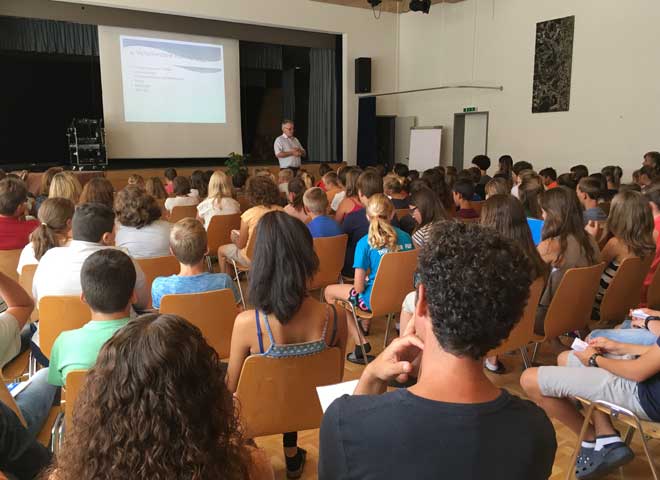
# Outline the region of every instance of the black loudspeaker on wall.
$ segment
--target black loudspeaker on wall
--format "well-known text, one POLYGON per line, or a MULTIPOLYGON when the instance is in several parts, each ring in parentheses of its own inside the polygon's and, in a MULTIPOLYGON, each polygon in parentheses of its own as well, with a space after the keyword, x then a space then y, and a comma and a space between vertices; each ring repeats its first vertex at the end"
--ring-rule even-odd
POLYGON ((371 58, 365 57, 355 58, 355 93, 371 93, 371 58))

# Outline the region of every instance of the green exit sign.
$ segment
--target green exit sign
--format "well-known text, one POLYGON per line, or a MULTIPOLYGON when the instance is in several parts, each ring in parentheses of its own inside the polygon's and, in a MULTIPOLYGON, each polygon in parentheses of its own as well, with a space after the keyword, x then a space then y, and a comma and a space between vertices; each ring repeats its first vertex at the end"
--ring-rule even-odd
POLYGON ((467 107, 464 107, 463 112, 466 113, 470 113, 475 112, 477 111, 477 107, 471 106, 467 107))

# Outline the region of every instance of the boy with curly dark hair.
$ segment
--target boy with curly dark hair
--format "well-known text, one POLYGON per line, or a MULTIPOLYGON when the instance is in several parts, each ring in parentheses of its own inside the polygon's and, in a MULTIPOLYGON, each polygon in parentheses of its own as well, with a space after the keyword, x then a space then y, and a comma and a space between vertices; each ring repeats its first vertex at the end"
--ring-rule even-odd
POLYGON ((407 334, 396 340, 365 369, 353 396, 345 396, 335 401, 325 413, 320 434, 319 476, 321 480, 335 478, 384 479, 420 478, 528 480, 547 479, 551 474, 556 448, 555 432, 546 415, 536 406, 494 386, 483 372, 483 357, 506 338, 521 316, 529 295, 531 268, 525 255, 519 247, 492 229, 473 224, 441 222, 434 226, 420 255, 419 270, 421 281, 417 291, 414 320, 409 323, 407 334), (412 388, 381 394, 390 380, 405 382, 419 356, 421 363, 419 379, 412 388))

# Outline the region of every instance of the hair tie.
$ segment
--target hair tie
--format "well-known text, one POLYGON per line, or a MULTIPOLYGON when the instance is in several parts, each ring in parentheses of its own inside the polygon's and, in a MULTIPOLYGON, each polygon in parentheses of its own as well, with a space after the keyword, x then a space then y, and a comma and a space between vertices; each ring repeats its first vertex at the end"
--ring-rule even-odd
POLYGON ((49 228, 48 224, 44 222, 42 222, 41 225, 46 227, 49 228))

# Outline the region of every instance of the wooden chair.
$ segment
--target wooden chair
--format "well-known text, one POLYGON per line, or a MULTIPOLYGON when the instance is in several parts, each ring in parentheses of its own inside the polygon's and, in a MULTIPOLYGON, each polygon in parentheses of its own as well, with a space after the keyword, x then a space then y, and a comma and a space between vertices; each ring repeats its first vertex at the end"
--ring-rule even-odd
POLYGON ((197 218, 197 205, 192 205, 190 206, 175 206, 169 216, 168 221, 171 223, 175 223, 182 219, 187 218, 197 218))
POLYGON ((397 219, 400 220, 407 215, 410 215, 410 209, 405 208, 403 209, 396 209, 395 211, 397 219))
POLYGON ((590 328, 610 328, 624 321, 630 310, 639 304, 643 282, 650 267, 652 260, 652 255, 643 260, 638 257, 627 258, 621 264, 610 284, 605 292, 600 305, 600 319, 590 322, 590 328))
POLYGON ((18 281, 18 274, 17 269, 19 261, 20 256, 22 249, 15 250, 0 250, 0 271, 15 281, 18 281))
POLYGON ((514 327, 511 331, 508 337, 500 346, 488 353, 488 356, 500 355, 512 351, 519 350, 521 354, 525 368, 529 368, 531 364, 526 347, 535 341, 534 326, 538 304, 545 285, 546 277, 539 277, 531 284, 529 298, 521 319, 514 327))
MULTIPOLYGON (((22 288, 32 297, 32 288, 34 275, 36 271, 38 264, 32 264, 28 265, 23 265, 18 281, 22 288)), ((38 316, 38 309, 36 305, 30 317, 31 321, 37 321, 39 317, 38 316)))
MULTIPOLYGON (((386 253, 382 258, 375 277, 370 300, 371 312, 365 312, 356 308, 346 300, 337 300, 336 303, 351 311, 357 331, 361 332, 358 319, 374 319, 380 316, 387 316, 387 321, 384 342, 384 348, 387 344, 392 317, 401 310, 402 303, 408 293, 414 289, 413 278, 417 266, 418 250, 409 250, 411 251, 386 253)), ((369 360, 363 345, 361 345, 365 366, 369 360)))
POLYGON ((536 339, 537 344, 544 341, 557 337, 568 332, 585 329, 590 318, 591 312, 600 281, 600 277, 604 269, 605 264, 601 263, 593 266, 569 269, 564 274, 548 308, 544 321, 544 336, 536 339))
POLYGON ((78 396, 84 385, 88 370, 73 370, 68 373, 65 380, 64 393, 65 391, 65 399, 62 403, 62 407, 53 426, 51 436, 51 443, 53 451, 57 452, 61 449, 63 442, 65 433, 65 429, 70 429, 73 423, 73 412, 78 396))
POLYGON ((316 387, 340 382, 342 378, 342 351, 334 346, 314 355, 285 358, 271 358, 260 355, 253 355, 247 358, 243 365, 237 388, 236 395, 240 403, 240 411, 244 428, 245 439, 293 431, 299 431, 319 428, 323 415, 316 391, 316 387))
MULTIPOLYGON (((161 276, 171 276, 179 273, 180 269, 179 263, 175 256, 169 255, 171 256, 166 256, 135 259, 135 260, 142 270, 145 276, 145 280, 151 293, 151 286, 155 278, 161 276)), ((149 308, 151 308, 151 299, 150 301, 149 308)))
POLYGON ((160 314, 175 314, 183 317, 199 328, 209 344, 213 347, 221 358, 229 358, 232 332, 235 318, 238 314, 238 309, 232 291, 228 289, 200 293, 164 295, 161 301, 160 314))
POLYGON ((660 440, 660 422, 643 421, 634 413, 629 410, 614 404, 603 401, 596 401, 592 402, 583 398, 577 397, 578 400, 587 407, 582 429, 577 441, 567 473, 566 480, 570 480, 574 478, 574 466, 581 448, 581 444, 584 439, 592 418, 594 411, 598 410, 613 418, 618 420, 628 426, 628 430, 624 438, 625 443, 629 445, 634 435, 635 431, 639 432, 645 454, 651 470, 654 480, 660 480, 660 476, 655 464, 653 457, 650 452, 648 444, 647 437, 656 440, 660 440))
POLYGON ((29 369, 30 355, 30 350, 28 349, 20 354, 5 365, 4 365, 0 371, 0 380, 7 382, 13 382, 24 376, 29 369))
POLYGON ((481 211, 485 202, 483 201, 471 201, 470 204, 471 208, 475 210, 480 216, 481 212, 481 211))
POLYGON ((251 203, 249 199, 246 195, 237 195, 237 198, 236 198, 239 203, 241 212, 244 212, 250 208, 251 208, 251 203))
POLYGON ((338 283, 340 278, 340 274, 343 267, 345 256, 348 236, 345 234, 332 237, 326 237, 314 238, 314 249, 319 259, 319 268, 316 274, 310 282, 310 290, 322 289, 329 285, 338 283))
POLYGON ((208 225, 207 234, 208 250, 210 254, 207 256, 207 260, 209 271, 213 272, 212 268, 211 255, 216 255, 219 247, 223 245, 231 243, 231 230, 240 230, 240 223, 241 221, 240 214, 233 214, 229 215, 216 215, 212 217, 208 225))
POLYGON ((61 332, 80 328, 91 319, 91 312, 88 305, 84 303, 78 296, 46 296, 39 300, 40 319, 39 326, 39 345, 42 352, 47 358, 50 358, 51 350, 56 339, 61 332))
POLYGON ((646 301, 648 308, 660 310, 660 266, 654 273, 650 284, 647 291, 647 301, 646 301))

